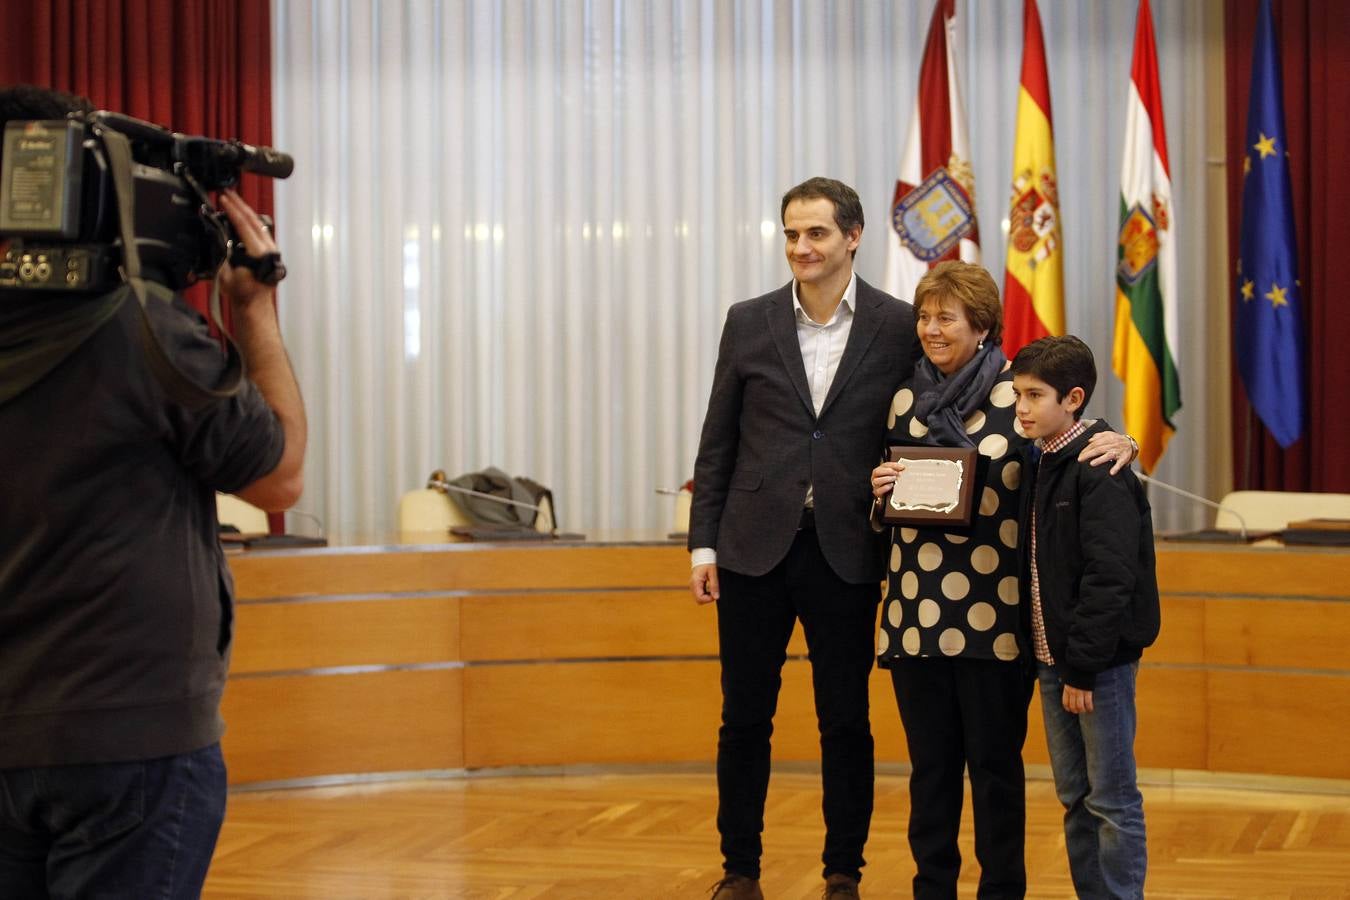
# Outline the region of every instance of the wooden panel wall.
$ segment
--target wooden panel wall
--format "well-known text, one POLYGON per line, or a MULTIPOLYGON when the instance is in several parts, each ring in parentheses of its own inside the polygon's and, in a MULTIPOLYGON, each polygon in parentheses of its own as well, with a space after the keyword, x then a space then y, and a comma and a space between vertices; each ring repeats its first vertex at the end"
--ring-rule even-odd
MULTIPOLYGON (((234 658, 224 708, 229 730, 224 744, 234 783, 375 772, 541 765, 709 761, 714 758, 720 704, 715 610, 697 607, 686 594, 687 554, 669 543, 330 549, 232 557, 238 592, 234 658)), ((1138 760, 1144 767, 1350 778, 1350 758, 1341 752, 1350 730, 1350 554, 1322 550, 1160 546, 1159 573, 1163 594, 1163 634, 1147 654, 1140 674, 1138 760)), ((774 736, 775 759, 813 761, 819 756, 805 646, 798 629, 790 649, 774 736)), ((872 689, 873 729, 882 762, 907 758, 888 673, 876 671, 872 689)), ((1047 762, 1038 698, 1034 698, 1026 753, 1029 764, 1047 762)))
POLYGON ((222 743, 232 784, 354 773, 463 768, 463 737, 462 668, 415 671, 389 671, 230 678, 222 706, 228 729, 222 743))

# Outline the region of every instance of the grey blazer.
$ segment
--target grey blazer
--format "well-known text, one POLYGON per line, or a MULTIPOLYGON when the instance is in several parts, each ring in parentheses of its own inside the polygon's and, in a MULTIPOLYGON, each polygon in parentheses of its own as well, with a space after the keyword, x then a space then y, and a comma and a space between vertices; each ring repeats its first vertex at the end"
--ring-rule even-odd
POLYGON ((714 547, 721 567, 749 576, 764 575, 784 559, 794 539, 809 484, 813 485, 816 528, 823 553, 836 574, 852 584, 880 580, 884 573, 884 538, 869 525, 870 471, 882 459, 889 404, 899 385, 910 377, 919 349, 912 306, 875 289, 858 277, 853 321, 846 347, 819 416, 815 415, 797 335, 791 283, 768 294, 732 305, 726 319, 696 463, 688 542, 689 548, 714 547))

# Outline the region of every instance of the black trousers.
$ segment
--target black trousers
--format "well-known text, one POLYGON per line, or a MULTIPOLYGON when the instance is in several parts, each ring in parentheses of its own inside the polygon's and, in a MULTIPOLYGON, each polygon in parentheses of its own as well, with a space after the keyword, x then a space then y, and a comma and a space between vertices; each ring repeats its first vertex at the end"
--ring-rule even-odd
POLYGON ((891 673, 911 761, 909 843, 918 870, 913 883, 915 898, 956 898, 961 859, 957 844, 963 800, 963 770, 969 770, 974 817, 976 856, 981 866, 978 898, 1022 898, 1025 894, 1025 779, 1021 754, 1027 730, 1027 712, 1034 681, 1019 661, 926 658, 894 661, 891 673))
POLYGON ((808 647, 821 747, 825 836, 822 875, 841 873, 860 879, 873 802, 874 760, 868 708, 868 679, 875 653, 876 609, 880 598, 879 583, 850 584, 837 577, 821 553, 813 527, 801 530, 785 560, 766 575, 753 577, 719 569, 720 598, 717 603, 723 703, 717 762, 719 796, 718 823, 726 872, 759 878, 764 809, 770 772, 771 737, 786 649, 796 619, 801 620, 808 647))

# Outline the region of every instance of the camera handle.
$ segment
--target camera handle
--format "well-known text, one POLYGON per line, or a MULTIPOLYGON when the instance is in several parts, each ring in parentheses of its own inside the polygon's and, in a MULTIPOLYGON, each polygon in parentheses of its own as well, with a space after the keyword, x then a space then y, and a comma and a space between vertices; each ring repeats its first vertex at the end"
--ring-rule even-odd
POLYGON ((196 411, 215 401, 231 397, 239 391, 244 381, 244 362, 237 346, 223 326, 220 315, 218 289, 214 284, 211 293, 211 318, 226 340, 227 362, 219 387, 203 387, 184 374, 169 358, 153 331, 147 310, 150 295, 169 302, 174 294, 167 287, 147 281, 141 275, 139 252, 133 231, 134 215, 134 195, 131 172, 132 157, 129 138, 114 129, 104 128, 101 135, 108 157, 118 209, 119 223, 123 245, 123 277, 136 294, 141 313, 141 333, 151 371, 171 398, 196 411))

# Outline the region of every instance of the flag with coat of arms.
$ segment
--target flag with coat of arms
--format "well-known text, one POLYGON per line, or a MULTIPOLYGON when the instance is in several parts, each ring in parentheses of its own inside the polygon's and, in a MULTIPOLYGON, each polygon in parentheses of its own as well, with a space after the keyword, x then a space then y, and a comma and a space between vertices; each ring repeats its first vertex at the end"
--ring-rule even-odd
POLYGON ((1145 473, 1152 473, 1176 429, 1173 420, 1181 405, 1175 345, 1178 329, 1176 243, 1172 192, 1155 40, 1149 0, 1140 0, 1127 101, 1125 145, 1121 179, 1113 369, 1125 385, 1124 428, 1139 442, 1139 461, 1145 473))
POLYGON ((1049 81, 1042 30, 1036 0, 1024 0, 1024 45, 1013 156, 1013 172, 1004 291, 1004 352, 1010 357, 1027 344, 1044 336, 1064 334, 1063 261, 1049 81))
POLYGON ((974 178, 957 55, 957 25, 956 0, 937 0, 922 55, 916 102, 902 156, 893 202, 883 287, 891 295, 911 301, 915 286, 931 265, 949 258, 979 263, 979 239, 975 207, 974 178))

